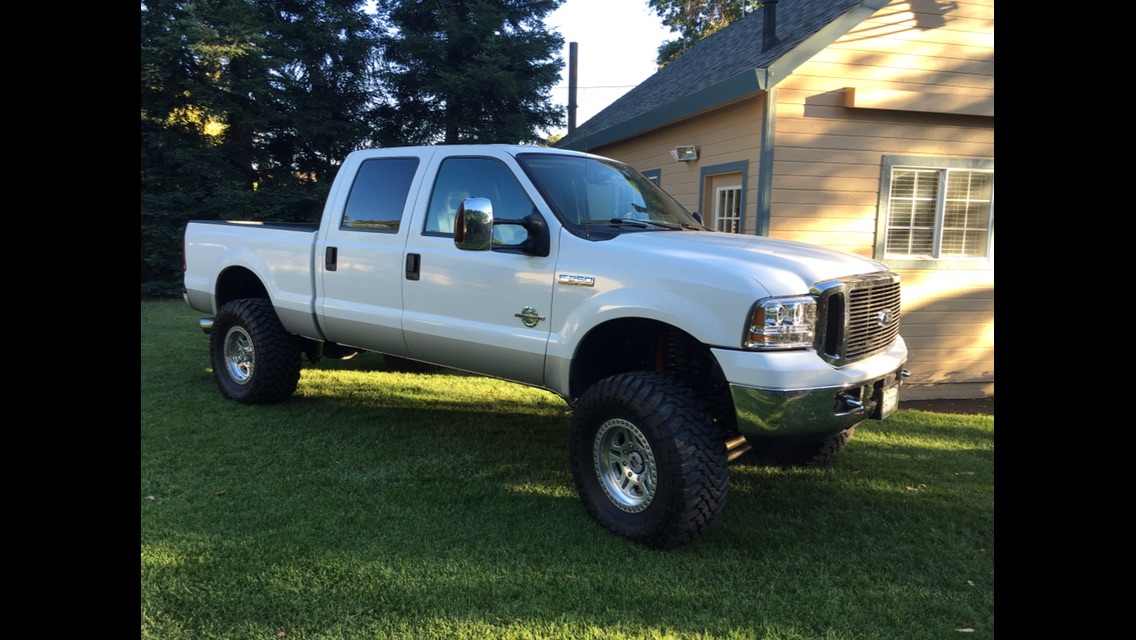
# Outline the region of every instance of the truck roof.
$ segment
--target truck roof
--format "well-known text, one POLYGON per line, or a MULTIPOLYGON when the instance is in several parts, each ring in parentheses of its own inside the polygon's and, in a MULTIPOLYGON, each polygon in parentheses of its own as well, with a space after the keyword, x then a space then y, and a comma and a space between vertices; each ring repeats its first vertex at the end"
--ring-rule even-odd
POLYGON ((393 155, 410 152, 418 153, 427 150, 444 150, 448 155, 481 154, 491 151, 504 152, 512 156, 525 153, 542 153, 559 155, 582 156, 592 155, 583 152, 533 145, 499 144, 458 144, 456 145, 436 145, 385 147, 357 150, 351 155, 363 155, 372 157, 393 155))

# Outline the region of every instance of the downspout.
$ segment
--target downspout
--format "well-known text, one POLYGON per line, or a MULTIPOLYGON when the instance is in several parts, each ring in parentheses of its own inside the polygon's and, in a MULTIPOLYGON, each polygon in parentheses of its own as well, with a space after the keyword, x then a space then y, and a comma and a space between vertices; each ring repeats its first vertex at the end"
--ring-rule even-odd
MULTIPOLYGON (((754 232, 760 236, 769 236, 771 209, 771 193, 773 186, 773 165, 774 159, 777 92, 776 86, 768 86, 763 95, 762 114, 759 149, 757 183, 756 222, 754 232)), ((778 0, 765 0, 763 7, 762 39, 761 52, 765 53, 778 45, 780 41, 776 33, 776 7, 778 0)))
POLYGON ((777 93, 777 88, 773 86, 768 88, 763 94, 762 114, 759 149, 757 180, 756 222, 754 231, 757 236, 768 236, 770 229, 771 207, 771 194, 773 186, 773 171, 775 140, 777 93))

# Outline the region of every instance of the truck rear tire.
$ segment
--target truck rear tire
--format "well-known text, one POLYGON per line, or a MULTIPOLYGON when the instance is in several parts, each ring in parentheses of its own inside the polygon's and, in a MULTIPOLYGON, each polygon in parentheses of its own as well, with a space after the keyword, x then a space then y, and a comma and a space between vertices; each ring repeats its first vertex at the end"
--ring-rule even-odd
POLYGON ((576 486, 589 515, 611 532, 653 548, 666 549, 680 546, 706 533, 719 517, 726 503, 728 474, 725 444, 702 403, 689 388, 665 376, 648 372, 634 372, 616 375, 596 383, 582 395, 573 414, 570 438, 570 462, 576 486))
POLYGON ((237 299, 223 305, 216 315, 210 337, 211 360, 218 387, 225 397, 243 404, 267 404, 281 401, 291 396, 297 387, 301 366, 301 350, 298 339, 283 328, 270 301, 266 299, 237 299))

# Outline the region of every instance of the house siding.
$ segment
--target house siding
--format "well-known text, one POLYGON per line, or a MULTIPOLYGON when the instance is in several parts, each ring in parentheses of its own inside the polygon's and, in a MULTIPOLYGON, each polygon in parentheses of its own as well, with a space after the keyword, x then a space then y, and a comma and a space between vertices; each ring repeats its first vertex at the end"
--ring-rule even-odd
MULTIPOLYGON (((801 241, 877 258, 882 173, 884 156, 943 158, 994 161, 994 0, 952 1, 906 0, 891 3, 792 69, 769 95, 776 96, 768 232, 771 237, 801 241)), ((988 261, 894 264, 903 281, 904 312, 901 332, 908 344, 910 377, 903 388, 903 399, 984 397, 994 395, 994 272, 992 255, 988 261)), ((757 217, 763 95, 757 95, 593 150, 620 159, 642 170, 660 169, 660 184, 689 209, 701 211, 702 168, 748 163, 743 228, 746 233, 760 232, 757 217), (675 145, 698 145, 702 152, 697 162, 677 163, 667 153, 675 145)))
POLYGON ((757 164, 755 154, 760 142, 760 123, 761 105, 756 98, 738 102, 701 115, 697 118, 668 126, 595 150, 599 154, 619 159, 640 170, 660 169, 660 185, 689 211, 704 212, 704 203, 699 202, 702 168, 748 161, 747 188, 744 195, 743 228, 751 234, 756 227, 757 164), (676 162, 668 152, 678 145, 694 145, 700 147, 700 158, 693 162, 676 162))
MULTIPOLYGON (((993 1, 939 3, 931 0, 912 0, 892 3, 804 63, 778 86, 770 236, 818 244, 874 258, 878 225, 882 158, 888 155, 994 159, 994 117, 963 115, 993 109, 994 83, 993 1), (956 113, 845 107, 848 87, 858 92, 886 92, 916 97, 911 102, 956 113)), ((994 273, 992 260, 979 262, 974 269, 897 269, 903 280, 904 310, 902 332, 911 353, 907 367, 912 373, 903 391, 905 399, 980 397, 994 394, 994 273)))
POLYGON ((902 272, 903 281, 904 309, 901 333, 907 342, 910 354, 907 367, 913 374, 903 392, 906 399, 982 397, 994 395, 994 291, 991 274, 975 271, 908 271, 902 272))

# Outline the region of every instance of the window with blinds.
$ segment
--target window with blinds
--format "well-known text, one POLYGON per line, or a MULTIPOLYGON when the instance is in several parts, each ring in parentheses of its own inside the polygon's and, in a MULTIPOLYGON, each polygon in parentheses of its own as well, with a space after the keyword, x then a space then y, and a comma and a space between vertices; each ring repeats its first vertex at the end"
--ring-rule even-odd
POLYGON ((978 170, 966 168, 892 166, 887 201, 885 257, 904 259, 958 259, 991 257, 994 213, 994 174, 992 170, 978 170))

